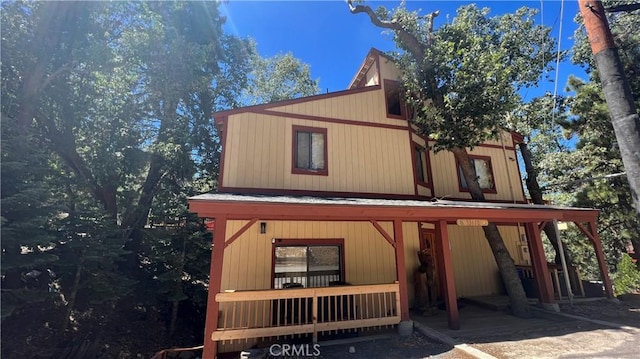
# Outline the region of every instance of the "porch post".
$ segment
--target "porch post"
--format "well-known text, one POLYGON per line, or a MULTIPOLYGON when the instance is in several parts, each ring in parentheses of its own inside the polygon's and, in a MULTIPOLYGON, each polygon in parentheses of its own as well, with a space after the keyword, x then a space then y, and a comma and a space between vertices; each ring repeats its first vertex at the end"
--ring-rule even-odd
POLYGON ((224 247, 226 232, 226 227, 227 217, 217 217, 215 220, 215 227, 213 233, 213 245, 211 257, 210 272, 207 305, 204 340, 203 359, 212 359, 216 358, 217 352, 217 343, 211 340, 213 332, 217 330, 219 309, 219 304, 215 299, 216 295, 220 292, 221 288, 223 259, 224 255, 224 247))
POLYGON ((559 311, 559 308, 555 302, 551 280, 543 247, 539 229, 534 223, 526 223, 525 228, 534 274, 538 288, 539 295, 539 299, 543 307, 557 311, 559 311))
POLYGON ((588 236, 594 247, 602 279, 605 287, 606 294, 609 299, 613 299, 614 297, 612 286, 604 256, 600 238, 598 234, 595 221, 590 221, 588 225, 591 236, 588 236))
POLYGON ((401 321, 409 321, 409 306, 408 301, 407 280, 404 250, 402 222, 401 220, 394 220, 393 225, 395 244, 395 251, 396 267, 397 279, 399 284, 400 306, 401 306, 400 311, 401 321))
POLYGON ((436 246, 438 250, 438 255, 442 264, 442 270, 444 274, 444 290, 446 306, 448 318, 448 324, 450 329, 458 330, 460 327, 459 317, 456 294, 454 278, 452 266, 451 250, 448 235, 447 221, 441 220, 435 223, 436 231, 439 237, 440 245, 436 246))

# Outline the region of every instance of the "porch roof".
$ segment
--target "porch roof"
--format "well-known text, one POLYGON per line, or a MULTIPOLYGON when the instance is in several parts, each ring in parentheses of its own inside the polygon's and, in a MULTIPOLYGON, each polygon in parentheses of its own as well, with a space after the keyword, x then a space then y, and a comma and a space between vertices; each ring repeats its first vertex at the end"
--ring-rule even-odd
POLYGON ((214 218, 223 216, 229 219, 242 219, 255 218, 275 220, 345 220, 349 221, 376 220, 435 221, 441 220, 454 221, 458 219, 486 219, 490 221, 511 223, 524 222, 537 222, 553 220, 579 222, 596 221, 600 210, 585 208, 507 203, 437 200, 429 201, 355 198, 338 198, 299 196, 282 196, 215 193, 208 193, 189 198, 190 209, 201 216, 214 218))

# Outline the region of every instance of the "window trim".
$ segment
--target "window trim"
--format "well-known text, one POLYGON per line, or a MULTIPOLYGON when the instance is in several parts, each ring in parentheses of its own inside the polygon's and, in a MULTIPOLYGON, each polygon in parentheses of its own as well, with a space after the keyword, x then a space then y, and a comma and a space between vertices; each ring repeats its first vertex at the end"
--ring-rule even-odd
POLYGON ((389 108, 389 101, 388 90, 395 89, 400 90, 401 86, 401 82, 387 79, 384 79, 383 84, 383 89, 385 101, 385 113, 387 118, 402 119, 406 119, 407 115, 406 104, 403 98, 399 96, 400 105, 400 109, 401 115, 391 114, 388 112, 389 108))
POLYGON ((276 260, 275 255, 276 251, 276 247, 281 246, 338 246, 340 249, 340 280, 345 283, 346 273, 345 260, 346 256, 345 253, 344 238, 325 238, 321 239, 315 238, 302 238, 296 239, 292 238, 284 239, 274 239, 272 241, 271 255, 272 253, 271 266, 271 275, 270 288, 274 290, 275 274, 275 264, 276 260))
POLYGON ((306 126, 292 125, 292 145, 291 152, 292 150, 291 173, 294 174, 315 175, 328 176, 328 143, 327 128, 311 127, 306 126), (323 134, 324 138, 324 168, 319 170, 305 169, 296 167, 297 163, 296 159, 297 153, 297 132, 301 132, 318 133, 323 134))
POLYGON ((430 188, 431 180, 431 171, 429 157, 428 153, 428 149, 422 146, 415 142, 413 142, 413 154, 415 163, 414 172, 414 177, 417 184, 426 187, 430 188), (420 162, 423 166, 423 173, 424 181, 421 180, 418 172, 420 168, 416 154, 418 151, 421 153, 420 158, 420 162), (424 158, 422 158, 423 156, 424 153, 424 158))
MULTIPOLYGON (((468 156, 470 160, 474 160, 478 159, 482 160, 486 160, 488 164, 489 170, 493 179, 493 189, 487 189, 481 188, 482 192, 492 194, 497 194, 497 190, 496 179, 495 173, 493 169, 491 156, 473 155, 469 154, 468 156)), ((456 166, 455 170, 458 178, 459 191, 467 193, 470 192, 468 188, 463 187, 460 167, 459 161, 456 158, 456 166)))

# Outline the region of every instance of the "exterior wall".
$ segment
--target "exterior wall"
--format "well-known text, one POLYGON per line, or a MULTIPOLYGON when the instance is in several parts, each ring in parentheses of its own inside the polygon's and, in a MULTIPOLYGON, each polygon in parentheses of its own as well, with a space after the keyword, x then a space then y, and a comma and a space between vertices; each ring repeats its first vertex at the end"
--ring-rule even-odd
MULTIPOLYGON (((272 238, 309 240, 344 238, 344 267, 345 280, 354 285, 359 285, 393 283, 396 279, 394 249, 369 222, 311 222, 267 221, 267 234, 259 234, 259 221, 225 249, 222 277, 222 290, 258 290, 271 288, 272 258, 272 238)), ((457 297, 499 294, 504 292, 498 274, 498 269, 481 227, 461 227, 454 225, 448 225, 457 297)), ((405 247, 405 273, 408 285, 408 296, 411 304, 414 299, 413 274, 419 265, 417 254, 419 247, 418 223, 406 221, 403 225, 403 236, 405 247)), ((498 227, 516 264, 525 264, 520 256, 518 227, 514 226, 503 226, 498 227)), ((227 225, 227 239, 236 232, 248 221, 229 221, 227 225)), ((391 222, 379 222, 385 231, 393 237, 393 227, 391 222)), ((523 227, 519 233, 525 233, 523 227)))
MULTIPOLYGON (((394 249, 369 222, 313 222, 267 221, 267 230, 265 234, 259 234, 259 221, 253 225, 225 249, 221 290, 255 290, 271 288, 272 256, 272 238, 309 240, 314 239, 329 239, 344 238, 345 281, 355 285, 379 284, 392 283, 396 280, 395 259, 394 249)), ((416 253, 419 248, 417 223, 403 223, 403 237, 405 246, 406 270, 409 301, 413 302, 413 272, 418 265, 418 261, 416 253)), ((219 351, 226 352, 242 350, 256 343, 255 339, 244 343, 230 342, 219 342, 219 351)), ((228 221, 226 236, 227 240, 249 221, 228 221)), ((393 227, 391 222, 379 222, 382 228, 393 237, 393 227)))
MULTIPOLYGON (((397 79, 400 74, 391 61, 383 56, 377 57, 364 76, 365 83, 372 86, 329 95, 320 95, 278 106, 252 109, 227 115, 221 190, 230 189, 236 191, 251 189, 258 192, 262 190, 274 192, 300 191, 327 192, 336 194, 351 193, 357 196, 370 194, 444 198, 449 199, 471 199, 470 193, 460 190, 456 160, 451 152, 428 153, 429 183, 419 183, 415 177, 413 145, 426 146, 425 139, 414 133, 407 135, 410 127, 405 119, 387 118, 383 79, 397 79), (328 175, 292 174, 292 125, 327 128, 328 175)), ((485 193, 487 200, 525 202, 512 135, 504 131, 502 139, 488 141, 474 149, 470 154, 491 157, 496 193, 485 193)))
MULTIPOLYGON (((271 288, 272 259, 272 238, 309 240, 316 239, 329 239, 344 238, 344 246, 345 280, 354 285, 378 284, 393 283, 396 279, 394 249, 369 222, 311 222, 267 221, 267 234, 259 234, 259 221, 225 249, 222 278, 222 290, 250 290, 271 288)), ((415 259, 407 257, 407 267, 414 267, 417 262, 416 249, 418 245, 417 227, 415 223, 407 223, 403 225, 406 253, 413 251, 415 259)), ((227 225, 227 239, 236 232, 248 221, 229 221, 227 225)), ((393 228, 390 222, 380 222, 381 226, 392 236, 393 228)))
MULTIPOLYGON (((504 291, 494 258, 483 232, 482 227, 462 227, 454 225, 448 227, 457 297, 463 297, 502 294, 504 291)), ((517 226, 500 226, 499 230, 512 257, 517 265, 525 264, 520 256, 520 238, 517 226)), ((520 228, 520 233, 524 233, 524 228, 520 228)))
POLYGON ((276 111, 310 116, 314 116, 331 119, 346 120, 360 122, 364 124, 380 124, 407 127, 406 121, 398 119, 388 118, 386 116, 384 93, 378 86, 367 88, 362 91, 355 92, 329 97, 325 97, 319 96, 318 100, 311 97, 306 101, 282 106, 270 107, 268 111, 276 111))
MULTIPOLYGON (((525 201, 522 185, 520 177, 516 154, 510 134, 505 133, 505 150, 501 149, 502 144, 499 140, 486 143, 493 147, 479 146, 474 148, 469 154, 473 155, 490 156, 493 171, 495 188, 497 193, 485 193, 486 200, 517 201, 525 201)), ((453 153, 446 151, 436 153, 430 152, 431 167, 434 189, 433 197, 456 198, 471 199, 470 193, 460 191, 456 162, 453 153)))
MULTIPOLYGON (((396 279, 394 249, 369 222, 319 222, 267 221, 267 233, 259 234, 259 221, 253 225, 225 249, 221 290, 249 290, 270 289, 272 277, 272 238, 309 240, 344 238, 344 270, 345 280, 354 285, 393 283, 396 279)), ((498 270, 486 240, 480 227, 461 227, 449 224, 449 232, 457 297, 499 294, 504 292, 498 276, 498 270)), ((404 222, 403 227, 403 236, 405 247, 406 276, 409 302, 412 307, 414 299, 413 274, 419 265, 417 254, 419 247, 419 224, 414 222, 404 222)), ((519 235, 517 226, 499 227, 510 253, 518 265, 523 263, 519 258, 519 235)), ((220 351, 224 352, 240 350, 256 342, 251 339, 248 343, 224 342, 219 344, 220 351)), ((228 221, 226 236, 227 240, 248 222, 246 221, 228 221)), ((393 227, 391 222, 379 222, 382 228, 393 238, 393 227)), ((433 226, 426 224, 422 228, 432 228, 433 226)))
POLYGON ((375 63, 371 66, 365 75, 365 82, 364 86, 371 86, 378 85, 380 84, 380 80, 379 75, 377 71, 377 64, 378 58, 375 63))
POLYGON ((398 129, 325 122, 252 113, 243 113, 229 117, 225 152, 223 187, 286 190, 298 190, 411 195, 415 193, 408 129, 398 129), (326 128, 328 154, 327 163, 328 175, 292 174, 292 125, 326 128))
POLYGON ((385 79, 397 81, 401 78, 401 72, 397 68, 393 62, 389 59, 383 56, 379 56, 378 58, 380 70, 380 78, 384 80, 385 79))

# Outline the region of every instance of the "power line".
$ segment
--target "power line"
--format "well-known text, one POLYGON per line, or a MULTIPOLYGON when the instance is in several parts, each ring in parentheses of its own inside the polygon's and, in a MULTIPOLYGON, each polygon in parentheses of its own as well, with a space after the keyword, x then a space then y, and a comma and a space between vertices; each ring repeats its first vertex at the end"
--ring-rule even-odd
POLYGON ((557 50, 555 75, 554 86, 553 100, 552 117, 552 121, 551 126, 555 121, 555 117, 557 101, 557 93, 559 77, 559 71, 561 55, 561 50, 562 32, 563 24, 564 4, 564 0, 561 0, 560 17, 559 29, 558 38, 558 46, 557 50))

